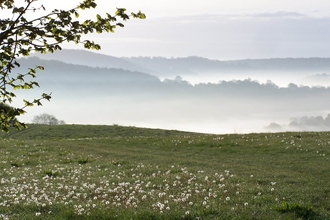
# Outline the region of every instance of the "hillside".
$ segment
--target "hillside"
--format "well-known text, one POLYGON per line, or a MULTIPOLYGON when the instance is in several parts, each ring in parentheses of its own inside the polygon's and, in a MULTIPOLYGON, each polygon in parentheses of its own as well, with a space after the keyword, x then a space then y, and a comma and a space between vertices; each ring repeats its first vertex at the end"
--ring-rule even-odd
POLYGON ((3 132, 0 133, 0 138, 9 138, 25 140, 30 139, 49 139, 53 140, 70 139, 82 139, 86 138, 95 139, 105 138, 128 137, 132 137, 137 136, 141 137, 158 136, 165 136, 163 137, 186 135, 195 134, 191 132, 176 131, 172 130, 153 129, 145 128, 141 128, 130 126, 128 127, 116 125, 67 125, 69 124, 54 126, 50 125, 28 124, 28 128, 19 131, 14 129, 7 133, 3 132))
POLYGON ((55 93, 58 91, 66 91, 72 93, 95 95, 101 94, 106 95, 113 92, 115 90, 120 90, 121 94, 125 94, 129 93, 131 89, 139 89, 141 86, 159 84, 160 80, 156 77, 145 73, 121 69, 101 67, 92 67, 84 65, 71 64, 55 60, 45 60, 35 57, 31 57, 26 59, 24 58, 19 60, 21 66, 15 70, 18 71, 24 71, 29 68, 38 65, 44 66, 45 70, 43 71, 38 71, 37 75, 37 79, 42 88, 46 88, 53 91, 55 93))
POLYGON ((149 72, 148 68, 143 67, 132 63, 123 59, 112 56, 102 54, 84 50, 71 50, 63 49, 65 50, 58 51, 54 53, 42 54, 37 53, 32 55, 47 60, 56 60, 64 62, 71 64, 84 65, 92 67, 102 67, 119 69, 123 69, 132 71, 149 72))
POLYGON ((0 171, 1 175, 0 200, 0 217, 12 219, 36 219, 36 215, 45 220, 58 219, 134 219, 138 220, 153 219, 157 220, 174 219, 248 219, 252 217, 256 219, 330 219, 329 166, 329 132, 313 132, 216 135, 131 127, 113 126, 70 125, 56 126, 30 125, 29 129, 19 132, 14 132, 0 136, 0 171))
POLYGON ((89 65, 95 67, 120 68, 127 70, 143 72, 151 74, 160 77, 174 77, 178 75, 182 76, 187 75, 191 75, 211 73, 215 73, 220 75, 226 73, 245 73, 245 77, 250 77, 248 73, 257 72, 269 72, 278 73, 284 71, 299 74, 300 72, 319 73, 330 72, 330 58, 281 58, 259 59, 231 60, 224 61, 216 60, 211 60, 206 58, 193 56, 192 57, 176 58, 154 57, 122 57, 120 58, 102 54, 81 50, 62 50, 52 54, 43 55, 37 54, 34 55, 43 59, 52 60, 50 59, 57 60, 68 63, 83 65, 89 65))

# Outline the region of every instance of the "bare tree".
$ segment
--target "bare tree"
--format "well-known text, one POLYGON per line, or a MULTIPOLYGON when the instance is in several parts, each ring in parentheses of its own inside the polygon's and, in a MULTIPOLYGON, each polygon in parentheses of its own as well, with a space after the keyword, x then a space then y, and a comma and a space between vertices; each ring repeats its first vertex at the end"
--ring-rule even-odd
POLYGON ((35 116, 34 117, 32 120, 32 123, 36 124, 40 124, 55 125, 59 125, 64 124, 66 123, 62 120, 58 120, 54 115, 46 114, 48 113, 45 113, 35 116))

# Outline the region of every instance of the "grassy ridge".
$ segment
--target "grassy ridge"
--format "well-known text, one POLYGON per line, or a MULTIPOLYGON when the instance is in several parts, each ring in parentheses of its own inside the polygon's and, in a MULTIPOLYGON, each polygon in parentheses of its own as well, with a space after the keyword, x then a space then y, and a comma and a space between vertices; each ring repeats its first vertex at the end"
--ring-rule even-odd
POLYGON ((76 138, 80 138, 97 137, 99 138, 124 136, 122 137, 131 136, 145 136, 156 135, 160 136, 177 135, 182 135, 188 133, 187 132, 168 130, 154 129, 131 127, 127 127, 115 125, 111 126, 103 125, 62 125, 58 126, 44 125, 29 124, 27 129, 19 131, 13 129, 8 133, 0 132, 0 137, 4 138, 27 139, 53 139, 76 138))
POLYGON ((214 135, 119 126, 68 125, 55 126, 31 125, 29 129, 20 132, 14 131, 8 134, 3 133, 0 145, 0 216, 16 219, 196 219, 330 219, 330 194, 329 155, 330 133, 322 132, 214 135))

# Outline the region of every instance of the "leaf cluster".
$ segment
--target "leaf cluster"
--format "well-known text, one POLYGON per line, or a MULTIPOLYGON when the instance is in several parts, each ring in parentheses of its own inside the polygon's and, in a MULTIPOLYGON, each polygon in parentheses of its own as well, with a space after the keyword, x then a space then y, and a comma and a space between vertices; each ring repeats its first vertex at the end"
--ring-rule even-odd
MULTIPOLYGON (((0 0, 0 14, 3 12, 11 13, 12 16, 7 18, 0 18, 0 95, 2 104, 11 103, 16 96, 15 89, 32 89, 39 86, 38 82, 33 79, 36 78, 37 70, 43 70, 43 67, 37 66, 28 69, 27 73, 13 73, 14 69, 19 67, 18 58, 25 56, 29 56, 32 52, 45 53, 51 53, 62 49, 61 44, 65 42, 72 42, 78 44, 83 44, 85 48, 98 50, 102 47, 93 41, 87 40, 82 40, 82 35, 94 33, 114 32, 116 27, 124 27, 123 21, 133 18, 145 19, 146 17, 142 12, 128 14, 124 8, 117 8, 113 16, 108 13, 104 16, 97 14, 95 20, 88 19, 83 21, 79 20, 79 12, 82 10, 92 9, 98 7, 94 0, 85 0, 75 7, 69 10, 63 10, 55 9, 48 13, 43 5, 38 5, 38 0, 24 0, 23 6, 18 5, 18 1, 12 0, 0 0), (38 16, 36 11, 43 11, 44 15, 38 16)), ((0 111, 1 116, 0 126, 2 130, 6 130, 12 124, 8 123, 15 117, 25 113, 24 107, 38 105, 42 105, 41 100, 51 100, 51 94, 44 94, 38 99, 34 99, 33 101, 23 100, 24 106, 14 111, 0 111)), ((21 127, 17 124, 17 128, 21 127)))

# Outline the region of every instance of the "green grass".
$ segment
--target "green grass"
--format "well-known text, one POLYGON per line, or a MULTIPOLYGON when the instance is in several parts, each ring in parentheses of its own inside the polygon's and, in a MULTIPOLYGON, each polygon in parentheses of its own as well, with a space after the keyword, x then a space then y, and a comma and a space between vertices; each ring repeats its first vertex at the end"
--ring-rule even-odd
POLYGON ((65 125, 57 126, 30 125, 27 130, 2 133, 0 139, 0 218, 19 219, 330 219, 330 177, 329 173, 330 163, 330 132, 317 132, 214 135, 119 126, 65 125))

